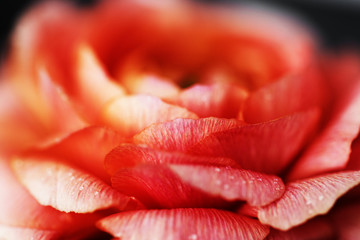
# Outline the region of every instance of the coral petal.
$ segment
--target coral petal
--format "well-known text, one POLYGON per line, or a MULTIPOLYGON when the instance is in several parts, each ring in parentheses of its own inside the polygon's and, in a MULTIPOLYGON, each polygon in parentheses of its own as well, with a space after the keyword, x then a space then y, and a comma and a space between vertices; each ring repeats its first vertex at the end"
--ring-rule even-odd
POLYGON ((144 95, 133 95, 135 96, 121 97, 117 98, 108 104, 103 111, 102 121, 107 125, 115 129, 126 136, 131 136, 139 132, 151 124, 169 121, 178 118, 198 118, 195 113, 190 112, 183 108, 174 105, 168 104, 156 97, 144 95))
POLYGON ((212 195, 220 196, 228 200, 244 200, 253 206, 262 206, 268 204, 281 197, 285 190, 284 182, 278 177, 264 174, 242 169, 228 167, 218 166, 181 165, 170 164, 170 169, 178 175, 179 175, 182 180, 192 186, 212 195))
POLYGON ((242 107, 244 101, 247 96, 247 92, 243 89, 235 85, 226 84, 222 84, 204 85, 197 84, 181 92, 178 99, 177 104, 181 106, 186 108, 195 113, 200 117, 215 117, 232 118, 236 118, 239 112, 242 107))
POLYGON ((210 164, 228 166, 239 166, 236 162, 231 159, 225 158, 217 158, 207 157, 192 155, 180 152, 172 151, 167 151, 150 148, 143 146, 132 144, 123 144, 113 149, 110 153, 106 155, 105 162, 105 167, 109 173, 109 174, 113 175, 119 170, 123 168, 135 166, 139 164, 167 164, 171 163, 206 164, 210 164))
POLYGON ((32 156, 37 155, 44 156, 55 157, 65 163, 73 165, 86 171, 100 178, 106 182, 110 183, 110 177, 106 172, 104 166, 104 159, 106 154, 112 149, 117 146, 125 140, 123 136, 112 130, 107 128, 95 126, 91 126, 80 130, 59 141, 35 150, 31 150, 28 154, 32 156))
POLYGON ((139 165, 135 167, 119 170, 112 178, 113 187, 124 194, 133 196, 140 200, 146 207, 153 208, 165 208, 188 207, 224 207, 230 204, 226 201, 219 198, 213 197, 199 190, 193 188, 189 185, 182 182, 180 178, 167 167, 162 165, 139 165))
POLYGON ((315 216, 320 214, 324 214, 328 212, 338 198, 352 188, 360 183, 360 171, 348 171, 324 175, 313 178, 301 180, 295 182, 289 183, 283 196, 277 201, 259 209, 258 216, 259 220, 263 223, 282 230, 287 230, 293 227, 301 224, 315 216))
POLYGON ((287 116, 273 121, 257 124, 246 125, 212 134, 207 137, 189 149, 189 152, 208 156, 227 157, 236 160, 243 168, 268 173, 279 173, 284 169, 302 148, 311 134, 314 130, 319 118, 319 112, 315 109, 305 112, 297 113, 293 115, 287 116))
POLYGON ((343 102, 340 102, 335 109, 335 114, 328 124, 328 125, 320 135, 315 139, 313 144, 311 145, 297 162, 290 173, 288 178, 292 180, 307 177, 326 172, 331 171, 344 169, 348 161, 352 142, 358 135, 360 124, 360 82, 352 89, 352 92, 344 97, 343 102))
POLYGON ((268 227, 262 225, 256 220, 229 212, 212 209, 193 209, 188 209, 154 210, 126 212, 110 216, 98 222, 98 226, 102 229, 123 240, 134 239, 140 240, 151 239, 159 239, 176 240, 180 239, 205 240, 232 239, 264 239, 269 231, 268 227))
POLYGON ((61 211, 67 212, 86 213, 111 207, 117 207, 123 210, 132 199, 116 191, 99 179, 83 172, 63 164, 55 160, 53 161, 46 159, 33 159, 29 158, 21 159, 19 158, 12 161, 12 165, 15 172, 20 181, 41 204, 47 206, 51 206, 61 211))
POLYGON ((137 143, 144 144, 157 149, 185 151, 189 148, 209 135, 213 133, 222 131, 244 125, 243 122, 233 119, 209 118, 203 118, 201 119, 178 119, 171 121, 154 125, 149 127, 134 137, 134 142, 137 143))

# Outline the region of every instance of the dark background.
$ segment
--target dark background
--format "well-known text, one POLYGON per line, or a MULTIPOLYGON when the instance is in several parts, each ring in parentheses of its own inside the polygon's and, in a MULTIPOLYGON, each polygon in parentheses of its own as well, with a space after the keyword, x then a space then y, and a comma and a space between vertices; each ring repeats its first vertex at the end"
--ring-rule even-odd
MULTIPOLYGON (((292 12, 304 19, 319 33, 322 40, 322 45, 327 48, 337 49, 341 47, 360 47, 360 1, 354 0, 266 0, 259 0, 255 1, 243 0, 196 0, 210 4, 224 4, 222 3, 233 4, 255 2, 272 6, 292 12)), ((39 2, 39 0, 13 0, 10 5, 10 0, 5 0, 0 2, 0 51, 5 52, 7 48, 9 35, 15 24, 19 16, 33 3, 39 2)), ((74 2, 80 6, 89 7, 98 0, 61 0, 74 2)))

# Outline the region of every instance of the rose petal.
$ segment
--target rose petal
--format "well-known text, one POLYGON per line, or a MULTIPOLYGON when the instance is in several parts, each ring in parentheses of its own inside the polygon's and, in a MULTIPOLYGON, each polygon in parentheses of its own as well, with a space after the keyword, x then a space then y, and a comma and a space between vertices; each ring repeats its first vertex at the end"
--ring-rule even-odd
POLYGON ((103 111, 102 121, 107 125, 115 129, 126 136, 131 136, 142 130, 146 127, 152 124, 168 121, 178 118, 197 118, 196 114, 190 112, 183 108, 173 105, 168 104, 155 97, 143 95, 134 95, 136 96, 122 97, 117 98, 108 104, 103 111))
POLYGON ((360 183, 360 171, 350 171, 344 172, 334 173, 290 183, 286 186, 286 190, 283 196, 275 202, 259 209, 258 216, 259 220, 263 223, 278 229, 285 230, 289 229, 294 226, 298 225, 317 215, 327 213, 339 197, 352 188, 360 183))
POLYGON ((189 152, 207 156, 226 157, 236 160, 243 168, 268 173, 280 173, 300 151, 314 130, 319 118, 319 112, 315 109, 281 118, 276 120, 259 124, 246 125, 211 134, 190 148, 189 152))
POLYGON ((120 209, 124 209, 135 200, 118 192, 107 185, 99 179, 74 168, 72 168, 59 162, 46 159, 35 159, 27 158, 23 159, 17 158, 12 163, 15 173, 21 182, 37 200, 41 204, 47 206, 51 206, 61 211, 68 212, 86 213, 98 210, 112 207, 116 207, 120 209))
POLYGON ((168 167, 175 173, 186 183, 211 195, 220 196, 230 201, 235 200, 242 200, 247 201, 250 205, 259 206, 268 204, 281 197, 285 190, 285 186, 280 178, 275 176, 267 175, 247 170, 235 168, 219 166, 209 166, 187 165, 172 164, 168 167))
POLYGON ((360 137, 358 137, 352 144, 351 148, 351 152, 350 156, 346 169, 351 170, 360 170, 360 137))
POLYGON ((127 195, 133 196, 140 200, 147 208, 165 208, 188 207, 222 207, 231 206, 228 202, 219 198, 213 197, 200 191, 181 181, 181 179, 168 168, 162 165, 137 165, 139 166, 119 170, 112 178, 113 187, 123 193, 127 195))
POLYGON ((299 76, 289 76, 265 86, 250 94, 249 98, 245 102, 243 114, 243 117, 246 122, 255 123, 264 122, 305 110, 314 107, 320 107, 324 101, 327 92, 325 84, 322 81, 322 77, 314 70, 312 69, 299 76))
POLYGON ((130 212, 126 212, 110 216, 98 222, 98 226, 102 229, 123 240, 132 239, 159 239, 176 240, 180 239, 199 240, 238 239, 264 239, 270 230, 266 226, 262 225, 256 220, 252 219, 229 212, 212 209, 172 209, 170 210, 151 210, 130 212))
POLYGON ((197 84, 181 92, 178 98, 177 103, 179 105, 186 108, 195 113, 200 117, 215 117, 232 118, 236 118, 241 108, 244 101, 247 96, 247 92, 243 89, 235 85, 226 84, 222 84, 204 85, 197 84))
MULTIPOLYGON (((1 158, 0 165, 0 213, 0 224, 5 227, 24 228, 28 228, 38 230, 44 230, 54 231, 60 234, 68 234, 90 228, 99 217, 104 217, 100 214, 77 214, 60 212, 51 207, 46 207, 39 204, 17 180, 9 167, 5 161, 1 158)), ((15 235, 18 229, 9 229, 5 231, 14 231, 15 235)), ((21 230, 18 234, 22 234, 21 230)))
POLYGON ((207 136, 213 133, 222 131, 244 125, 243 122, 233 119, 207 118, 201 119, 178 119, 171 121, 150 126, 134 137, 134 142, 148 145, 150 147, 158 149, 185 151, 190 147, 203 139, 207 136))
POLYGON ((157 164, 180 163, 203 164, 211 164, 229 166, 239 166, 236 162, 231 159, 225 158, 216 158, 199 156, 187 154, 180 152, 170 151, 166 151, 150 148, 143 146, 131 144, 123 144, 113 149, 110 153, 106 155, 105 162, 105 167, 109 173, 109 174, 113 175, 119 170, 124 168, 131 167, 135 166, 139 164, 157 164))
POLYGON ((112 149, 117 146, 125 140, 120 134, 110 129, 102 127, 92 126, 78 131, 59 141, 50 145, 34 150, 29 151, 29 156, 42 156, 55 157, 65 163, 75 166, 100 178, 104 181, 110 183, 110 177, 105 170, 104 165, 104 159, 106 154, 112 149))
POLYGON ((265 240, 316 240, 323 239, 321 240, 330 239, 334 239, 335 235, 333 227, 329 223, 323 219, 313 219, 306 223, 297 227, 295 227, 287 231, 282 231, 274 229, 270 229, 270 233, 265 240))
POLYGON ((55 231, 51 230, 46 230, 30 228, 24 228, 9 226, 4 225, 0 224, 0 239, 9 240, 14 239, 26 239, 47 240, 52 240, 57 239, 59 238, 59 234, 55 231))
POLYGON ((360 84, 357 84, 352 90, 350 94, 345 97, 344 101, 339 103, 335 108, 333 117, 324 130, 314 141, 314 142, 306 151, 296 163, 290 172, 288 178, 291 179, 297 179, 315 175, 320 173, 342 169, 346 166, 349 158, 351 144, 358 134, 360 125, 360 84))
POLYGON ((120 96, 124 96, 125 92, 123 88, 118 84, 115 83, 108 75, 90 47, 81 45, 83 46, 78 47, 77 69, 77 92, 76 97, 82 101, 80 103, 82 108, 86 108, 86 112, 92 119, 96 119, 101 109, 105 104, 105 103, 114 98, 120 96))

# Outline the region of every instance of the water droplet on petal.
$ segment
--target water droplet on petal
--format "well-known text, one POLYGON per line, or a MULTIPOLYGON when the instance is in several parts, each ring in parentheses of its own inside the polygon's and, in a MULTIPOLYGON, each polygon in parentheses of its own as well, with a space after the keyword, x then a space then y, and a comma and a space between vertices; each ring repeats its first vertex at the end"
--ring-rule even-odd
POLYGON ((192 234, 188 236, 188 240, 197 240, 198 238, 197 234, 192 234))
POLYGON ((215 181, 216 186, 217 185, 221 185, 222 183, 222 181, 218 179, 218 180, 215 181))
POLYGON ((99 195, 99 193, 100 192, 96 191, 94 193, 95 196, 99 195))
POLYGON ((220 172, 221 170, 221 169, 217 167, 213 170, 216 172, 220 172))
POLYGON ((83 186, 80 186, 79 190, 81 191, 85 188, 83 186))
POLYGON ((224 184, 224 186, 223 186, 225 190, 227 190, 231 187, 230 186, 229 184, 224 184))
POLYGON ((322 196, 321 194, 318 198, 319 201, 322 201, 324 198, 323 194, 322 196))

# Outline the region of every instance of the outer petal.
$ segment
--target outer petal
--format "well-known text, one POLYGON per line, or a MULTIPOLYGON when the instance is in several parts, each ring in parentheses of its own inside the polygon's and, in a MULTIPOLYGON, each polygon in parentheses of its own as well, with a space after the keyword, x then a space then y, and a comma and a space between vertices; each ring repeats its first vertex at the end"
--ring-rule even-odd
POLYGON ((9 240, 27 239, 46 240, 50 240, 59 239, 59 235, 56 231, 52 230, 45 230, 29 228, 24 228, 1 225, 0 223, 0 239, 9 240))
POLYGON ((40 156, 55 157, 63 162, 74 166, 84 170, 100 178, 106 182, 110 183, 110 177, 106 172, 104 166, 104 159, 106 154, 112 149, 125 141, 124 137, 112 130, 104 127, 91 126, 75 132, 61 140, 46 146, 34 150, 28 151, 27 155, 34 156, 40 156))
POLYGON ((103 215, 99 214, 82 214, 66 213, 58 211, 51 207, 47 207, 40 205, 16 179, 7 163, 2 159, 0 162, 0 190, 0 224, 2 228, 1 232, 10 233, 6 237, 15 234, 14 236, 19 236, 16 234, 22 234, 29 233, 43 236, 41 231, 43 230, 45 235, 55 232, 62 236, 79 231, 84 231, 90 228, 91 230, 93 223, 103 215))
POLYGON ((288 165, 304 146, 316 127, 319 116, 319 112, 315 110, 299 113, 281 118, 276 120, 259 124, 246 125, 210 134, 195 145, 189 148, 189 152, 195 153, 201 155, 223 157, 228 157, 237 161, 243 168, 268 173, 280 173, 288 165))
POLYGON ((249 98, 245 102, 244 106, 243 117, 246 122, 254 123, 270 121, 271 120, 315 107, 321 107, 329 91, 324 83, 321 75, 312 68, 301 75, 293 76, 287 76, 275 82, 265 86, 250 94, 249 98))
POLYGON ((302 180, 288 184, 285 193, 280 199, 273 203, 259 209, 258 216, 259 220, 263 223, 282 230, 287 230, 294 226, 298 225, 315 216, 321 214, 326 214, 338 198, 352 188, 360 183, 360 171, 349 171, 330 174, 313 178, 302 180))
POLYGON ((172 209, 170 210, 153 210, 126 212, 110 216, 100 221, 98 225, 100 228, 124 240, 132 239, 143 240, 147 239, 188 240, 207 240, 230 239, 264 239, 269 230, 266 226, 261 225, 258 221, 229 212, 212 209, 172 209))
POLYGON ((332 217, 336 231, 337 231, 339 240, 340 239, 349 240, 356 240, 360 235, 360 205, 357 203, 353 204, 342 205, 340 209, 336 209, 332 215, 332 217))
POLYGON ((122 144, 111 151, 106 157, 105 162, 105 166, 109 174, 113 175, 119 170, 124 168, 131 167, 141 164, 162 164, 177 163, 200 164, 208 164, 228 166, 239 166, 234 160, 226 158, 217 158, 198 156, 184 153, 180 152, 171 151, 167 151, 150 148, 141 145, 127 144, 122 144))
POLYGON ((152 124, 169 121, 178 118, 198 118, 197 115, 183 108, 173 105, 168 104, 155 97, 144 95, 135 95, 133 96, 117 98, 106 106, 103 111, 102 122, 123 134, 130 137, 152 124))
POLYGON ((112 178, 113 187, 123 193, 129 195, 133 196, 140 200, 144 205, 150 208, 166 208, 189 207, 230 207, 232 204, 222 199, 214 197, 190 186, 184 182, 166 166, 158 165, 139 165, 135 167, 119 170, 112 178))
POLYGON ((185 165, 173 164, 168 167, 175 173, 185 182, 196 188, 198 188, 211 195, 220 196, 228 200, 245 200, 251 205, 260 206, 268 204, 281 197, 285 190, 285 186, 280 178, 275 176, 267 175, 247 170, 221 166, 222 167, 217 166, 185 165))
POLYGON ((20 181, 41 204, 47 206, 51 206, 61 211, 68 212, 86 213, 98 210, 112 207, 116 207, 122 210, 126 208, 128 204, 132 204, 135 200, 118 192, 100 180, 88 174, 55 161, 50 161, 47 159, 31 159, 17 159, 12 162, 13 169, 20 181))
POLYGON ((342 169, 346 166, 349 158, 351 144, 358 134, 360 125, 360 82, 356 82, 358 83, 350 90, 349 95, 343 96, 343 101, 339 102, 335 107, 334 114, 328 125, 309 147, 295 165, 289 175, 289 179, 297 179, 315 175, 320 173, 342 169))
POLYGON ((144 144, 157 149, 184 151, 186 151, 192 146, 206 137, 211 134, 244 125, 243 122, 232 119, 208 118, 195 120, 191 119, 179 119, 159 124, 152 125, 134 137, 134 142, 144 144))

